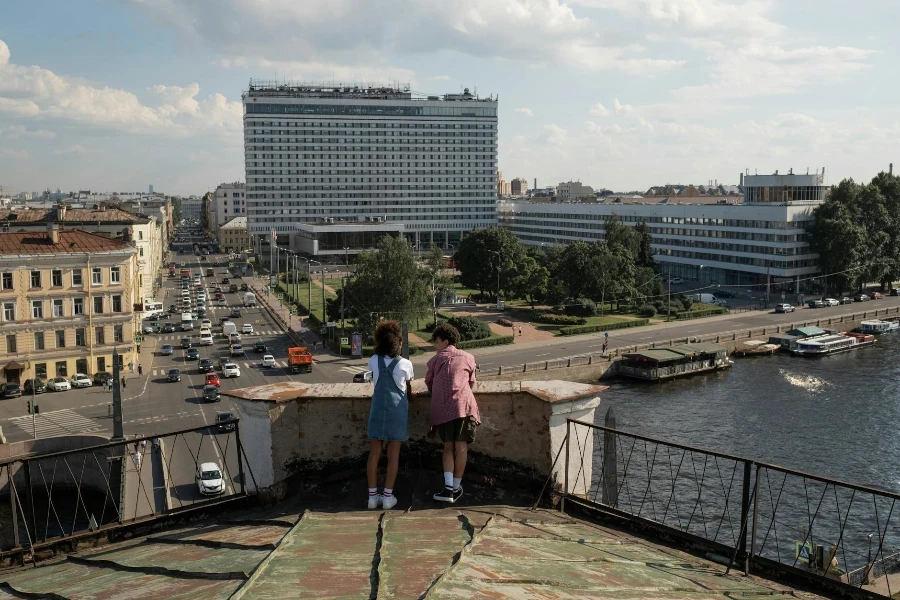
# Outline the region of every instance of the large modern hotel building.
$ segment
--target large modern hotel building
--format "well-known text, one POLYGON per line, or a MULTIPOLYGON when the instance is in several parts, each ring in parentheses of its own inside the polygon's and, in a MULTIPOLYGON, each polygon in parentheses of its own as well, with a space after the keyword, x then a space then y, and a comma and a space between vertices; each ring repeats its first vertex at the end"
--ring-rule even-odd
POLYGON ((605 220, 615 213, 626 225, 635 226, 642 219, 647 221, 653 236, 652 246, 663 272, 690 280, 731 285, 763 285, 782 284, 788 290, 799 294, 802 282, 818 272, 815 254, 811 252, 806 241, 806 229, 815 207, 824 201, 827 188, 823 174, 781 174, 742 176, 743 197, 714 198, 704 197, 687 198, 677 197, 610 198, 594 203, 557 203, 510 201, 501 200, 498 209, 500 224, 514 232, 523 243, 530 245, 566 244, 576 240, 602 240, 605 220))
POLYGON ((467 230, 497 225, 497 101, 494 97, 482 98, 468 92, 438 96, 418 96, 406 88, 274 83, 253 80, 243 97, 248 231, 258 244, 265 241, 274 228, 280 244, 309 255, 340 255, 371 247, 384 233, 401 234, 423 249, 433 242, 448 250, 456 246, 467 230))

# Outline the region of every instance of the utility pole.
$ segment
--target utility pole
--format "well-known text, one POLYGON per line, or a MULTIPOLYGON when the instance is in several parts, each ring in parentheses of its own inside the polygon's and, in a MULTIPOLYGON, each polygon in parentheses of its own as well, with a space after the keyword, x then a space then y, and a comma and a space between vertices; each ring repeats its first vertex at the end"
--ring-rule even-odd
POLYGON ((120 376, 120 356, 116 348, 114 348, 112 357, 113 363, 112 380, 113 386, 113 432, 112 441, 124 441, 123 421, 121 397, 120 376))

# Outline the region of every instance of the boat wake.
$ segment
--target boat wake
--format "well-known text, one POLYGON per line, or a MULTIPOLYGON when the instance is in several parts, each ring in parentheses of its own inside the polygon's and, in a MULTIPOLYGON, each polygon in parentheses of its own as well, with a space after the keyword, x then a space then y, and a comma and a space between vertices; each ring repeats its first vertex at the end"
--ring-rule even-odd
POLYGON ((819 378, 812 375, 795 375, 786 371, 783 369, 779 369, 780 373, 787 382, 792 385, 813 393, 819 392, 822 388, 826 386, 827 382, 819 378))

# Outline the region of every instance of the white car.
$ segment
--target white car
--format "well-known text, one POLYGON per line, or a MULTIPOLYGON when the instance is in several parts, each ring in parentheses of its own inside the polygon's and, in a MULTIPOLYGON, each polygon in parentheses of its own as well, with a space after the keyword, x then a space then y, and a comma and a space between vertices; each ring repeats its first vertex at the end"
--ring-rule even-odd
POLYGON ((242 331, 240 331, 244 334, 252 335, 254 333, 252 324, 248 323, 246 323, 242 325, 242 331))
POLYGON ((266 368, 272 368, 276 367, 275 359, 273 355, 267 354, 262 357, 261 363, 261 367, 266 368))
POLYGON ((199 345, 214 345, 214 340, 212 334, 209 332, 201 332, 199 339, 199 345))
POLYGON ((227 307, 227 300, 223 298, 216 301, 216 305, 220 307, 227 307))
POLYGON ((235 344, 239 344, 241 341, 241 334, 236 332, 230 334, 229 339, 230 343, 235 344))
POLYGON ((71 390, 71 385, 69 381, 63 377, 57 377, 52 379, 47 383, 46 387, 53 391, 66 391, 71 390))
POLYGON ((831 298, 825 298, 824 302, 826 306, 836 306, 840 305, 840 303, 837 299, 831 298))
POLYGON ((76 373, 71 380, 71 385, 78 388, 92 387, 92 381, 87 375, 80 373, 76 373))
POLYGON ((225 491, 224 479, 220 468, 217 463, 210 462, 208 463, 203 463, 199 466, 195 477, 201 495, 218 495, 225 491))
POLYGON ((231 363, 226 363, 222 369, 222 373, 223 377, 229 378, 234 377, 240 377, 241 374, 240 369, 237 364, 231 363))
POLYGON ((245 352, 241 344, 235 343, 230 346, 230 356, 245 356, 245 352))
POLYGON ((212 327, 212 323, 210 319, 203 319, 200 324, 201 328, 201 330, 205 328, 210 328, 212 327))

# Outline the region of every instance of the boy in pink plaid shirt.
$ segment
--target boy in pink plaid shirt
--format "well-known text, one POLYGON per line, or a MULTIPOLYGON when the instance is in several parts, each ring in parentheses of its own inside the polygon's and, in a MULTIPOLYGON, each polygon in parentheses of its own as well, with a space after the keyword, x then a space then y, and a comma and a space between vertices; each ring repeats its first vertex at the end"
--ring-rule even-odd
POLYGON ((428 361, 425 382, 431 394, 430 422, 432 429, 438 433, 444 443, 442 460, 445 489, 434 495, 434 500, 452 503, 459 499, 463 492, 461 483, 467 460, 468 444, 474 442, 476 429, 481 422, 479 411, 472 389, 475 382, 475 361, 473 355, 455 348, 460 336, 456 328, 448 324, 443 324, 434 329, 432 338, 437 354, 428 361))

